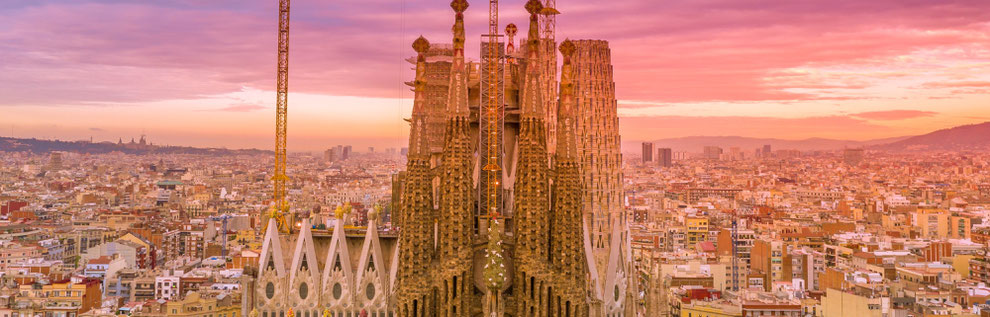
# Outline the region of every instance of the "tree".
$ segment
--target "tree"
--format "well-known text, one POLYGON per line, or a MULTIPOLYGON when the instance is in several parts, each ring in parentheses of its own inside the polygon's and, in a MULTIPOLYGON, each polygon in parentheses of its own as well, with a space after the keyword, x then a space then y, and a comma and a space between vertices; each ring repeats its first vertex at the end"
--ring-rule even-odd
POLYGON ((503 255, 503 241, 501 224, 497 218, 494 216, 488 230, 489 238, 486 250, 486 263, 484 269, 484 274, 488 288, 493 292, 497 292, 501 290, 506 279, 505 274, 505 269, 503 255))

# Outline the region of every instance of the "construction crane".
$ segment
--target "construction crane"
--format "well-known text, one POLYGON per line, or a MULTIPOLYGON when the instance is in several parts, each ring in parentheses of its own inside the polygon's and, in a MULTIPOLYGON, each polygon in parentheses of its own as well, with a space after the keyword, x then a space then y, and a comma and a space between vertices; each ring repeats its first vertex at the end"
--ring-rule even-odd
POLYGON ((487 185, 485 210, 493 222, 499 215, 498 193, 500 186, 499 182, 501 170, 500 157, 501 103, 501 97, 503 93, 501 89, 501 55, 499 51, 498 31, 498 0, 490 0, 489 13, 489 24, 487 49, 485 53, 484 82, 483 88, 486 92, 483 100, 485 121, 485 152, 487 164, 483 167, 487 175, 487 185))
POLYGON ((286 220, 286 216, 289 211, 289 207, 286 195, 286 184, 288 180, 286 173, 286 152, 287 118, 288 73, 289 35, 289 18, 290 0, 279 0, 278 39, 277 75, 276 126, 275 162, 273 179, 274 183, 273 204, 268 217, 274 219, 279 232, 288 233, 291 229, 286 220))
POLYGON ((739 291, 739 284, 738 255, 738 221, 737 210, 732 210, 732 217, 731 221, 732 229, 731 235, 732 245, 732 255, 731 259, 732 267, 731 271, 733 280, 732 281, 732 291, 739 291))
POLYGON ((222 234, 221 232, 222 240, 222 256, 225 257, 227 256, 227 234, 228 228, 227 230, 228 220, 232 217, 228 214, 223 214, 225 215, 211 217, 211 220, 216 221, 222 221, 222 234))
POLYGON ((501 164, 501 141, 503 97, 503 57, 500 51, 498 28, 498 0, 489 0, 489 26, 486 43, 482 43, 482 68, 480 76, 481 102, 479 109, 479 135, 480 141, 479 156, 483 155, 484 185, 483 200, 479 200, 479 207, 485 210, 479 214, 489 217, 488 237, 489 241, 486 253, 486 260, 490 261, 485 266, 485 275, 489 282, 484 313, 488 316, 504 316, 504 303, 501 298, 501 286, 504 281, 504 267, 496 259, 501 258, 502 228, 499 221, 499 200, 501 164))
MULTIPOLYGON (((555 0, 544 0, 543 7, 540 12, 541 16, 541 21, 542 35, 543 39, 555 40, 555 16, 561 13, 556 9, 555 0)), ((556 47, 551 46, 548 50, 556 51, 556 47)))

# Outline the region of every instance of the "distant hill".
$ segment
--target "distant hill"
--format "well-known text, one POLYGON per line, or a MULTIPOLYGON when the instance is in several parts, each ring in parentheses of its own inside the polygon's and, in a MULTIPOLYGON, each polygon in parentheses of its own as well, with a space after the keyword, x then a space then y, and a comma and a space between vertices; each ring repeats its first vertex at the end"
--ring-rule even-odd
POLYGON ((168 146, 144 145, 125 143, 121 144, 109 142, 69 141, 13 138, 5 137, 0 137, 0 151, 7 152, 19 152, 26 151, 38 153, 57 151, 98 154, 103 153, 120 152, 130 154, 188 154, 211 155, 246 155, 273 154, 273 151, 269 151, 254 149, 238 149, 234 150, 219 148, 201 148, 181 146, 168 146))
POLYGON ((879 145, 873 148, 890 151, 962 151, 966 150, 979 151, 990 150, 990 121, 978 124, 966 125, 945 129, 938 130, 927 134, 916 136, 893 142, 887 144, 879 145))
MULTIPOLYGON (((675 151, 680 151, 698 153, 702 152, 705 146, 718 146, 726 150, 731 147, 739 147, 742 151, 749 152, 768 144, 775 150, 785 149, 806 151, 819 150, 835 150, 850 147, 864 147, 895 142, 908 138, 902 137, 880 139, 861 141, 818 138, 812 138, 800 140, 790 140, 771 138, 755 138, 735 136, 690 136, 676 138, 660 139, 652 141, 656 148, 671 148, 675 151)), ((624 144, 624 150, 634 153, 639 153, 641 141, 624 144)))

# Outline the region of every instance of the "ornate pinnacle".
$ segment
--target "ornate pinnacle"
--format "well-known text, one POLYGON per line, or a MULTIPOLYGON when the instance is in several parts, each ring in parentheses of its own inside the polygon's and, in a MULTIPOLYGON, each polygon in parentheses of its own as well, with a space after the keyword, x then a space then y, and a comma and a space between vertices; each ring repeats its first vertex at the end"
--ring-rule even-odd
POLYGON ((420 55, 421 55, 425 54, 430 47, 430 43, 422 36, 421 36, 414 41, 412 46, 416 52, 420 55))
POLYGON ((525 5, 526 10, 532 15, 534 15, 539 14, 543 7, 543 6, 539 0, 529 0, 525 5))
POLYGON ((414 41, 412 46, 417 53, 417 72, 415 84, 415 89, 419 90, 425 87, 425 83, 423 75, 425 72, 425 67, 421 67, 426 62, 425 54, 430 47, 430 43, 422 35, 414 41))
POLYGON ((453 0, 450 5, 453 10, 458 13, 463 13, 469 6, 468 2, 465 0, 453 0))
POLYGON ((505 32, 507 36, 512 37, 516 35, 518 30, 517 26, 513 23, 511 23, 506 26, 505 32))
POLYGON ((543 7, 540 1, 536 0, 530 0, 526 3, 525 7, 530 14, 530 24, 528 34, 528 41, 529 49, 535 52, 538 51, 538 44, 540 36, 539 33, 539 24, 537 15, 543 7))
POLYGON ((466 0, 452 0, 451 7, 456 11, 455 22, 452 28, 453 35, 453 44, 455 51, 455 55, 463 55, 464 44, 465 42, 464 30, 463 13, 467 8, 469 6, 466 0))
MULTIPOLYGON (((515 48, 514 43, 515 42, 514 37, 517 34, 518 30, 517 26, 513 23, 509 23, 505 29, 505 33, 507 37, 507 45, 506 50, 509 55, 515 52, 515 48)), ((510 61, 511 63, 511 56, 510 61)))
POLYGON ((381 205, 377 204, 376 204, 371 211, 368 212, 367 217, 369 221, 373 221, 377 222, 378 221, 383 209, 381 205))
POLYGON ((574 131, 574 115, 573 78, 573 65, 571 65, 571 58, 576 50, 576 45, 568 39, 560 44, 559 49, 564 58, 561 70, 561 77, 559 85, 559 101, 557 122, 558 126, 557 145, 557 150, 556 154, 558 158, 567 157, 573 158, 576 153, 574 147, 575 138, 574 131))
POLYGON ((575 51, 576 47, 572 41, 571 43, 570 39, 566 40, 560 45, 559 49, 561 53, 564 57, 565 62, 568 62, 570 58, 575 51))

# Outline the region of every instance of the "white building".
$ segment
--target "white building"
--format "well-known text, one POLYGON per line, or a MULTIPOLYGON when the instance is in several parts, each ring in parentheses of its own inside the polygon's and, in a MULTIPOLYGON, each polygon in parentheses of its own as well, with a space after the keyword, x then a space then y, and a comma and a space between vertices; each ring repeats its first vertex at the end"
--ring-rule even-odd
POLYGON ((169 300, 178 299, 181 294, 179 294, 182 271, 166 271, 163 276, 159 276, 155 278, 155 298, 159 300, 169 300))

